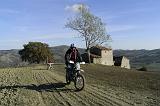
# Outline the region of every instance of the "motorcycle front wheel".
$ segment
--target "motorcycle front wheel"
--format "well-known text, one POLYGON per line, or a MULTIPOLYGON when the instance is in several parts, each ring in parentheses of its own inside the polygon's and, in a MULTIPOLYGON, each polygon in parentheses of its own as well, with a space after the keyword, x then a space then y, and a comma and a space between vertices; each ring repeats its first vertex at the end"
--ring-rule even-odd
POLYGON ((85 85, 85 79, 83 75, 82 74, 78 74, 75 78, 74 84, 77 91, 79 91, 83 90, 83 89, 85 85))

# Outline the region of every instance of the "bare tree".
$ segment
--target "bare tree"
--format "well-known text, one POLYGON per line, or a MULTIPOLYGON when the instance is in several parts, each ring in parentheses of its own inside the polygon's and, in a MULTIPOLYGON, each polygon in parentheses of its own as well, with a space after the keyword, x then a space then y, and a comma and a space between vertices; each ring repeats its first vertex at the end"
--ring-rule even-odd
POLYGON ((95 16, 92 14, 91 13, 88 8, 87 9, 85 5, 83 5, 78 9, 80 10, 78 14, 73 18, 70 18, 65 26, 66 26, 66 27, 79 32, 80 33, 80 37, 84 39, 88 55, 89 59, 88 57, 89 63, 91 62, 90 57, 90 47, 91 47, 98 44, 99 45, 101 45, 105 43, 110 39, 110 35, 107 35, 105 25, 99 17, 95 16))

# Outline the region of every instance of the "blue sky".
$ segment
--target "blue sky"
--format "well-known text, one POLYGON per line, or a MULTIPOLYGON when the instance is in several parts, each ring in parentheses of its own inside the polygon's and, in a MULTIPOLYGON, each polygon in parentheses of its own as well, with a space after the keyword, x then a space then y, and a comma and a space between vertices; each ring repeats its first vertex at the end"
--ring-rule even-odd
POLYGON ((82 39, 77 37, 77 33, 71 30, 64 27, 65 23, 66 23, 68 18, 73 16, 75 14, 72 10, 74 5, 81 3, 83 3, 87 5, 92 13, 97 16, 101 18, 106 25, 107 31, 111 36, 113 40, 110 44, 113 49, 158 49, 160 45, 160 12, 159 14, 160 8, 160 0, 1 0, 0 5, 0 50, 9 49, 22 49, 23 45, 31 41, 39 41, 47 43, 51 46, 62 45, 69 45, 74 42, 78 47, 85 47, 82 39))

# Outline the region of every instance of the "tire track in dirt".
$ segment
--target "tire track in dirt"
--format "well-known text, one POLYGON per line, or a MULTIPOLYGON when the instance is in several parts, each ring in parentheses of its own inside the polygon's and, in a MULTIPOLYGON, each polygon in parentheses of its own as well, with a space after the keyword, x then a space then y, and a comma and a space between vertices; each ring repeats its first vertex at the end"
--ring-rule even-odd
POLYGON ((81 99, 81 102, 82 100, 85 105, 89 105, 88 102, 92 104, 93 105, 115 105, 119 106, 121 105, 115 102, 111 102, 111 100, 105 97, 104 99, 103 96, 99 95, 99 96, 92 94, 94 93, 92 93, 88 91, 90 90, 86 91, 83 93, 80 94, 84 96, 85 97, 80 96, 77 94, 75 93, 71 95, 75 97, 74 98, 78 99, 77 100, 81 99), (87 91, 87 95, 86 93, 87 91), (83 99, 84 98, 86 99, 83 99), (107 99, 109 100, 106 100, 107 99), (87 100, 89 101, 86 101, 87 100))
POLYGON ((0 72, 0 106, 53 106, 57 105, 72 106, 85 106, 83 105, 90 106, 126 106, 141 105, 148 106, 146 105, 158 106, 158 102, 156 101, 159 99, 151 98, 148 99, 148 97, 154 97, 154 95, 152 96, 148 95, 146 99, 146 93, 143 95, 135 93, 135 94, 131 95, 132 94, 124 89, 119 89, 118 87, 114 87, 109 85, 108 84, 104 85, 97 83, 86 83, 84 90, 77 92, 73 91, 75 90, 73 83, 69 85, 63 86, 57 87, 60 86, 56 84, 61 84, 63 85, 65 80, 65 75, 63 71, 62 74, 56 70, 48 71, 49 70, 38 69, 34 69, 33 71, 33 67, 26 68, 22 67, 24 68, 11 68, 1 69, 0 72), (126 95, 129 95, 129 97, 126 97, 126 95), (136 97, 141 96, 138 98, 136 97), (143 101, 140 100, 143 99, 143 101), (151 99, 153 100, 148 100, 151 99))
MULTIPOLYGON (((42 95, 40 95, 43 101, 48 99, 49 95, 52 99, 53 97, 52 101, 55 101, 56 104, 58 104, 66 106, 67 102, 66 104, 63 100, 62 102, 62 98, 57 94, 52 92, 42 91, 44 90, 40 91, 41 93, 40 94, 42 95), (44 95, 48 95, 46 96, 47 98, 44 97, 44 95)), ((47 84, 45 83, 50 84, 51 84, 51 81, 50 81, 48 80, 44 77, 45 75, 45 73, 40 72, 36 73, 37 75, 36 74, 36 79, 39 85, 40 84, 47 84)), ((44 104, 48 104, 46 100, 44 103, 44 104)), ((56 89, 54 87, 53 85, 53 89, 56 89)), ((52 82, 54 82, 56 81, 52 81, 52 82)))
POLYGON ((121 106, 116 104, 114 102, 108 101, 108 100, 101 97, 93 92, 91 92, 86 90, 84 91, 88 94, 87 95, 92 97, 94 101, 100 101, 98 102, 102 105, 106 105, 113 106, 113 103, 114 105, 115 106, 121 106))
MULTIPOLYGON (((94 100, 94 99, 91 100, 93 101, 89 103, 92 103, 94 101, 96 103, 96 102, 95 100, 97 99, 99 100, 103 100, 103 103, 105 100, 105 104, 113 105, 117 106, 115 105, 120 106, 124 105, 128 106, 128 105, 132 106, 134 105, 133 101, 127 100, 125 98, 125 100, 121 98, 117 97, 118 96, 113 94, 115 93, 111 93, 114 91, 110 92, 110 93, 103 90, 101 90, 95 87, 93 87, 89 85, 88 85, 84 88, 86 88, 84 93, 81 93, 81 95, 77 95, 77 96, 81 97, 82 94, 84 97, 86 93, 88 94, 89 92, 90 96, 87 96, 85 97, 88 98, 87 100, 91 97, 96 99, 94 100)), ((85 98, 85 100, 83 99, 85 102, 86 100, 85 98)), ((100 102, 98 102, 99 104, 100 106, 100 102)), ((76 94, 76 93, 74 94, 75 96, 76 94)), ((81 100, 83 98, 82 96, 81 100)))
MULTIPOLYGON (((56 104, 60 104, 65 106, 65 103, 59 99, 57 95, 56 95, 51 92, 43 91, 42 89, 41 94, 41 95, 44 100, 48 99, 49 95, 52 99, 52 102, 53 100, 56 104), (47 95, 47 98, 44 98, 44 95, 47 95)), ((39 79, 38 77, 39 81, 38 79, 39 84, 51 84, 51 81, 46 80, 45 76, 44 78, 45 74, 44 72, 43 75, 41 71, 41 74, 39 71, 38 75, 39 79)), ((48 102, 45 102, 45 104, 48 104, 48 102)), ((54 80, 53 82, 55 82, 54 80)), ((53 89, 54 89, 54 88, 53 87, 53 89)))
MULTIPOLYGON (((64 101, 68 104, 66 105, 73 106, 78 105, 76 104, 72 101, 77 101, 77 97, 76 99, 73 95, 70 95, 74 92, 64 93, 62 90, 62 92, 57 88, 54 89, 57 95, 58 94, 62 99, 64 101)), ((54 73, 51 73, 48 71, 45 73, 47 78, 46 80, 48 80, 48 79, 56 81, 57 83, 61 81, 58 80, 56 79, 51 75, 54 73), (47 76, 47 74, 48 74, 48 75, 47 76)), ((85 104, 82 100, 80 105, 86 105, 86 102, 85 104)), ((61 89, 66 89, 67 91, 68 88, 64 86, 65 87, 61 89)), ((57 74, 56 76, 58 76, 57 74)))
POLYGON ((113 94, 113 90, 112 92, 108 92, 97 88, 97 87, 90 86, 89 88, 93 89, 91 90, 96 90, 101 94, 103 95, 101 96, 107 96, 111 98, 109 99, 113 99, 113 100, 121 103, 122 102, 124 106, 126 104, 128 106, 128 105, 132 105, 133 106, 134 105, 133 101, 130 100, 125 98, 125 99, 118 97, 116 96, 118 95, 113 94))
POLYGON ((87 105, 88 103, 88 102, 92 105, 107 105, 105 104, 110 105, 111 105, 110 102, 103 102, 101 99, 103 98, 94 98, 97 96, 93 95, 95 96, 91 95, 87 94, 89 93, 86 94, 86 92, 82 93, 80 94, 82 95, 77 94, 81 92, 76 93, 76 91, 74 94, 77 98, 77 100, 80 99, 84 102, 84 100, 87 105), (97 103, 97 101, 98 101, 98 102, 97 103), (100 101, 100 102, 99 103, 99 101, 100 101))
POLYGON ((119 106, 126 106, 131 105, 132 106, 134 105, 129 102, 127 102, 122 99, 119 99, 115 98, 112 94, 112 96, 107 94, 106 92, 105 94, 105 91, 100 92, 100 91, 96 89, 89 86, 87 87, 86 88, 86 92, 89 93, 94 96, 102 100, 110 103, 110 105, 119 106))
MULTIPOLYGON (((30 77, 26 77, 24 78, 29 78, 31 77, 34 83, 35 87, 34 91, 30 90, 28 91, 30 92, 34 92, 35 90, 35 94, 34 94, 39 102, 40 102, 39 105, 47 106, 52 105, 56 105, 73 106, 78 105, 82 106, 85 105, 90 106, 88 105, 95 106, 102 106, 106 105, 111 106, 124 106, 133 105, 130 101, 121 99, 122 98, 117 97, 112 92, 110 93, 102 89, 98 89, 98 87, 90 85, 86 85, 84 90, 80 92, 75 92, 73 86, 72 89, 69 88, 74 85, 72 85, 72 84, 68 86, 68 85, 61 88, 56 87, 54 84, 62 83, 64 79, 64 76, 60 75, 59 74, 55 72, 56 73, 46 70, 32 70, 32 73, 28 73, 28 75, 26 70, 25 73, 26 71, 27 76, 31 75, 30 77), (46 85, 44 84, 49 84, 49 88, 45 88, 45 86, 48 87, 48 85, 46 85), (53 88, 52 86, 53 83, 53 88)), ((18 80, 20 80, 19 76, 23 77, 24 76, 19 73, 21 73, 20 70, 15 71, 13 72, 10 70, 6 71, 8 72, 3 72, 6 78, 3 83, 6 85, 6 82, 8 86, 8 84, 15 85, 21 85, 18 80)))
MULTIPOLYGON (((78 104, 74 104, 71 102, 75 101, 79 101, 77 102, 81 104, 78 105, 85 105, 89 106, 90 104, 86 102, 82 99, 76 96, 74 92, 74 90, 70 91, 68 92, 70 93, 65 93, 62 91, 63 92, 59 91, 58 92, 58 94, 62 96, 64 99, 65 100, 69 100, 65 102, 69 102, 69 105, 73 105, 74 106, 78 104)), ((54 73, 50 73, 48 70, 47 74, 48 72, 47 78, 49 78, 49 77, 57 82, 61 82, 57 80, 58 79, 53 78, 52 74, 54 73)), ((66 87, 66 86, 62 89, 68 89, 70 89, 66 87)), ((60 76, 58 75, 56 74, 56 76, 60 76)), ((57 88, 55 89, 58 90, 57 88)))
MULTIPOLYGON (((73 106, 76 105, 77 105, 72 103, 73 101, 77 101, 78 99, 77 98, 73 98, 73 97, 76 97, 73 95, 74 93, 71 91, 71 92, 70 91, 68 93, 64 93, 64 91, 61 92, 61 91, 59 91, 59 89, 56 88, 56 89, 54 89, 55 90, 55 92, 58 92, 58 94, 63 98, 63 100, 65 100, 66 102, 67 102, 67 104, 69 104, 69 105, 73 105, 73 106), (67 99, 68 101, 66 101, 67 99), (72 97, 72 98, 71 97, 72 97), (69 103, 68 103, 69 102, 69 103)), ((53 73, 51 73, 48 71, 48 72, 45 72, 45 74, 47 74, 47 79, 46 80, 48 80, 49 77, 52 80, 56 81, 56 82, 61 82, 54 78, 51 74, 53 74, 53 73), (47 73, 48 73, 48 74, 47 73)), ((80 101, 81 105, 87 105, 88 103, 85 103, 82 100, 80 101)), ((67 87, 64 87, 63 89, 68 89, 67 87)), ((58 76, 56 75, 56 76, 58 76)))
MULTIPOLYGON (((42 94, 39 92, 37 92, 37 93, 40 103, 41 104, 45 106, 45 102, 44 102, 42 94)), ((38 79, 39 75, 39 73, 40 72, 36 73, 33 74, 33 78, 35 78, 35 80, 34 80, 38 86, 39 83, 40 84, 38 79), (38 75, 36 75, 37 73, 38 75)), ((41 81, 43 80, 41 79, 40 79, 41 81)))
MULTIPOLYGON (((95 102, 93 103, 92 101, 88 101, 87 102, 88 98, 86 100, 86 98, 79 95, 80 94, 77 94, 81 92, 76 92, 74 88, 71 92, 69 90, 69 93, 60 92, 58 93, 62 94, 66 96, 65 94, 67 94, 68 98, 71 98, 72 96, 72 100, 73 102, 73 97, 76 102, 77 100, 79 104, 80 101, 80 105, 88 105, 86 106, 92 105, 90 106, 97 105, 95 106, 100 105, 99 103, 95 102)), ((54 76, 56 76, 56 78, 53 78, 53 75, 52 77, 53 73, 49 72, 48 71, 48 76, 53 79, 57 81, 58 82, 57 78, 58 80, 59 78, 59 81, 62 76, 59 75, 54 73, 54 76)), ((64 87, 66 89, 70 89, 68 87, 64 87)))
MULTIPOLYGON (((95 96, 90 95, 84 91, 85 92, 78 95, 78 94, 76 95, 80 98, 83 98, 81 99, 89 103, 90 103, 91 106, 103 106, 104 105, 104 101, 103 103, 99 101, 100 100, 94 97, 95 96)), ((105 102, 105 104, 106 104, 106 103, 105 102)))
MULTIPOLYGON (((101 89, 98 89, 98 87, 90 85, 86 85, 84 90, 80 92, 75 92, 73 86, 72 89, 69 88, 74 85, 72 85, 72 84, 68 86, 68 85, 61 88, 57 88, 54 84, 58 83, 62 83, 64 79, 64 76, 60 75, 59 74, 55 72, 56 73, 46 70, 32 70, 32 73, 28 73, 27 75, 27 71, 25 71, 26 75, 27 76, 31 75, 30 77, 26 77, 24 78, 29 78, 31 77, 33 81, 35 86, 35 90, 34 91, 30 90, 29 91, 29 92, 33 92, 35 91, 35 94, 34 94, 40 103, 38 105, 48 106, 53 104, 56 105, 73 106, 77 105, 84 106, 82 105, 93 106, 102 106, 106 105, 111 106, 122 106, 134 105, 127 100, 124 100, 120 98, 116 97, 116 95, 112 95, 115 93, 110 93, 101 89), (48 87, 44 84, 49 84, 50 88, 49 89, 45 88, 45 86, 48 87), (53 84, 53 87, 51 87, 52 85, 53 84)), ((9 70, 5 72, 2 72, 7 79, 5 79, 3 80, 3 84, 6 85, 10 84, 14 86, 15 85, 21 85, 19 82, 20 78, 21 80, 20 76, 22 77, 24 76, 20 74, 22 73, 20 70, 14 71, 9 70)), ((4 91, 6 92, 10 92, 12 93, 14 91, 4 91)))
POLYGON ((87 102, 89 101, 84 100, 84 96, 83 98, 75 93, 76 92, 71 92, 73 93, 69 93, 68 97, 72 96, 73 99, 74 97, 74 99, 79 101, 77 102, 79 102, 84 106, 84 105, 89 106, 91 106, 96 105, 91 102, 87 102))
MULTIPOLYGON (((66 106, 67 104, 67 106, 71 104, 67 101, 63 101, 65 100, 63 96, 62 98, 62 94, 61 96, 58 92, 54 92, 53 94, 52 92, 52 96, 54 96, 54 98, 59 102, 56 104, 60 104, 66 106)), ((45 76, 43 76, 44 80, 48 83, 51 83, 51 85, 54 81, 54 83, 58 81, 54 80, 49 80, 49 78, 46 74, 46 72, 44 73, 45 72, 41 73, 45 76)), ((57 90, 54 86, 53 84, 53 90, 57 90)))
MULTIPOLYGON (((110 92, 112 93, 107 92, 103 90, 97 90, 99 89, 94 90, 91 88, 94 88, 89 85, 88 84, 85 88, 89 89, 88 90, 84 89, 86 90, 84 94, 88 93, 87 94, 89 93, 93 96, 91 97, 97 99, 97 98, 101 100, 102 98, 104 102, 105 100, 107 105, 107 103, 110 103, 110 105, 119 105, 117 106, 121 105, 119 106, 123 105, 127 105, 125 106, 132 105, 130 106, 134 105, 134 103, 128 100, 126 100, 116 97, 118 95, 114 95, 114 93, 110 92)), ((90 96, 86 97, 89 98, 89 97, 90 96)), ((94 100, 93 98, 92 100, 94 100)))
MULTIPOLYGON (((95 98, 95 96, 91 95, 89 97, 88 94, 86 94, 86 92, 82 93, 83 91, 82 92, 77 92, 77 93, 76 92, 72 94, 75 97, 77 98, 77 101, 78 99, 81 99, 81 101, 85 102, 86 104, 88 104, 88 105, 92 105, 92 106, 94 105, 97 106, 97 105, 104 105, 104 102, 103 101, 101 101, 101 98, 95 98), (99 102, 100 100, 101 102, 99 102), (103 103, 102 102, 103 102, 103 103)), ((109 104, 109 102, 105 103, 105 104, 109 104)), ((62 76, 60 76, 61 78, 62 76)), ((57 79, 59 79, 59 77, 57 79)), ((57 76, 57 73, 56 73, 57 76)), ((52 73, 53 74, 53 73, 52 73)), ((54 74, 55 74, 55 73, 54 74)), ((58 76, 59 76, 59 75, 58 76)), ((111 104, 110 105, 111 105, 111 104)))

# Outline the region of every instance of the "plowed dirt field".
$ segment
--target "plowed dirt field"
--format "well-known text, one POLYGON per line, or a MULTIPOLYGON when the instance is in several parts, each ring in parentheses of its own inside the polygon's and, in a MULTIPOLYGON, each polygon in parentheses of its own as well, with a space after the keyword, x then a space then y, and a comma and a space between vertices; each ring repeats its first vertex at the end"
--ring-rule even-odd
POLYGON ((3 106, 160 106, 160 74, 151 72, 135 72, 128 70, 124 69, 119 71, 119 68, 113 67, 99 66, 99 68, 94 65, 85 65, 82 67, 85 71, 86 83, 84 91, 77 92, 74 87, 74 84, 66 85, 65 82, 65 74, 64 65, 55 65, 53 70, 46 70, 46 66, 38 66, 18 68, 8 68, 0 69, 0 105, 3 106))

